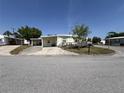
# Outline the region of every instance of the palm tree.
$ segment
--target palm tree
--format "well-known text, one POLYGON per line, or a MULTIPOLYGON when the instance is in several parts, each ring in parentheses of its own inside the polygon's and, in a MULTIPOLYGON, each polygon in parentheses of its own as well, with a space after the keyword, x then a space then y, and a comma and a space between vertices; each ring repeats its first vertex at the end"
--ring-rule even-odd
POLYGON ((89 29, 89 27, 84 25, 76 25, 72 31, 73 35, 73 39, 74 37, 75 41, 79 42, 82 41, 86 41, 86 38, 90 32, 89 29))

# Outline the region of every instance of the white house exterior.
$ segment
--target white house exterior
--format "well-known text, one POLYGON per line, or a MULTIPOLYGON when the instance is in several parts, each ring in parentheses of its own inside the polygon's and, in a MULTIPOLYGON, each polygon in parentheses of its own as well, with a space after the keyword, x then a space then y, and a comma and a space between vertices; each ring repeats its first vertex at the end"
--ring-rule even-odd
POLYGON ((105 45, 105 40, 101 40, 100 43, 104 45, 105 45))
POLYGON ((8 37, 4 35, 0 35, 0 45, 7 45, 9 43, 8 38, 8 37))
POLYGON ((107 45, 118 46, 124 46, 124 36, 120 36, 122 37, 116 37, 108 38, 106 39, 106 43, 107 45))
POLYGON ((66 44, 74 43, 74 39, 73 39, 72 35, 49 35, 45 36, 41 36, 41 37, 37 39, 35 38, 36 39, 32 38, 31 41, 32 39, 32 44, 30 45, 35 45, 39 44, 43 46, 41 47, 47 47, 58 46, 58 47, 63 45, 66 44))
POLYGON ((13 36, 0 35, 0 45, 19 45, 23 44, 23 40, 21 39, 16 38, 13 36))
POLYGON ((28 40, 24 39, 24 45, 29 45, 30 43, 28 40))

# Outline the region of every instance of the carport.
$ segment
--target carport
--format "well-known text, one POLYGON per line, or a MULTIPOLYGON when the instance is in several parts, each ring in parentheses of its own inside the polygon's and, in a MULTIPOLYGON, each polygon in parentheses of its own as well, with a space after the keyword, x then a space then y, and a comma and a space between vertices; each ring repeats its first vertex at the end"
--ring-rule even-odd
POLYGON ((31 38, 31 45, 34 46, 41 46, 42 44, 42 39, 40 38, 31 38))
POLYGON ((124 36, 120 37, 107 38, 106 40, 106 44, 116 46, 124 46, 124 36))
POLYGON ((42 39, 43 45, 41 46, 46 47, 52 47, 57 46, 57 36, 47 36, 45 37, 46 36, 42 37, 42 39))
POLYGON ((37 46, 48 47, 52 47, 57 46, 57 36, 44 36, 40 38, 31 38, 31 45, 33 46, 37 46))

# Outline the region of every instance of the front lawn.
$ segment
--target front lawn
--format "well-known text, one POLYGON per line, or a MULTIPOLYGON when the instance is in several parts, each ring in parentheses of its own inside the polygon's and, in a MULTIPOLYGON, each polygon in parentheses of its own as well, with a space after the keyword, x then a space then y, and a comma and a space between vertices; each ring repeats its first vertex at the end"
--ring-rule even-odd
MULTIPOLYGON (((115 53, 115 51, 110 49, 104 48, 95 47, 91 47, 90 50, 90 54, 93 55, 106 54, 111 54, 115 53)), ((63 48, 63 49, 68 51, 73 52, 80 54, 88 54, 88 48, 86 47, 84 48, 63 48)))
POLYGON ((31 47, 28 45, 22 45, 18 47, 10 52, 10 54, 15 55, 19 54, 19 53, 25 49, 31 47))

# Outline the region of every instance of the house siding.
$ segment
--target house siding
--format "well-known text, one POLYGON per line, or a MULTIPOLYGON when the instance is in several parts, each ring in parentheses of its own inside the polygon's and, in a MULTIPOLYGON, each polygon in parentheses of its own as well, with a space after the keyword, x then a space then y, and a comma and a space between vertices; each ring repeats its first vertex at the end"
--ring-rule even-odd
POLYGON ((68 37, 64 36, 62 37, 58 37, 57 40, 57 46, 62 46, 64 43, 68 44, 66 43, 73 43, 74 41, 75 40, 71 37, 68 37))
POLYGON ((10 36, 10 37, 4 35, 0 35, 0 45, 18 45, 25 44, 23 43, 24 41, 23 40, 16 38, 10 36))
POLYGON ((118 38, 120 37, 116 38, 111 38, 106 40, 106 45, 109 45, 107 44, 114 46, 119 46, 123 45, 124 47, 124 38, 118 38))

